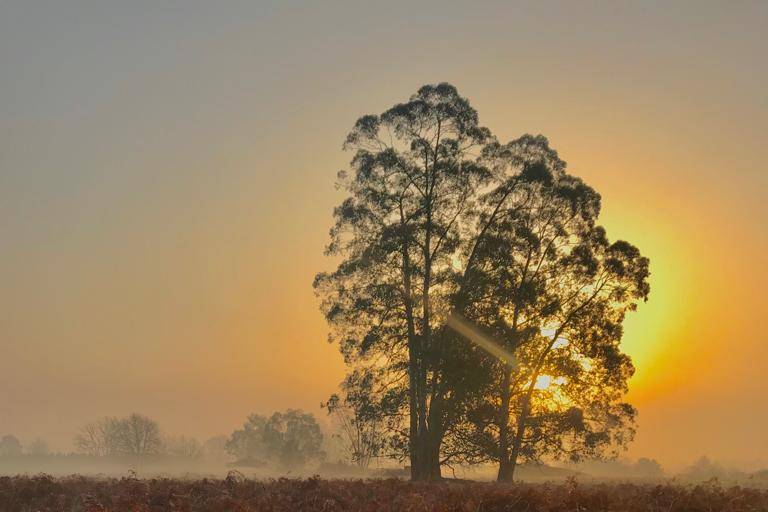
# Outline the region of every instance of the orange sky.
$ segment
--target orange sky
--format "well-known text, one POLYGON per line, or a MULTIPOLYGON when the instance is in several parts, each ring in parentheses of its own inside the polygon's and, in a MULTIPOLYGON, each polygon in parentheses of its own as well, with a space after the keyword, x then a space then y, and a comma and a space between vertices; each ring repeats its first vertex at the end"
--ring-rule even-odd
POLYGON ((471 7, 439 3, 313 6, 233 2, 225 8, 207 2, 103 4, 10 1, 0 5, 0 435, 11 431, 26 441, 40 435, 65 450, 80 423, 99 416, 140 411, 157 418, 166 432, 208 436, 232 431, 248 414, 293 406, 315 411, 340 380, 344 369, 335 348, 325 343, 326 330, 310 286, 314 274, 332 264, 322 255, 333 208, 341 196, 334 188, 334 175, 350 158, 339 147, 358 115, 381 111, 427 83, 448 80, 472 101, 484 123, 504 141, 526 132, 546 134, 571 168, 603 195, 603 221, 612 237, 633 241, 652 260, 651 299, 626 321, 625 347, 638 366, 630 397, 640 410, 640 429, 629 455, 655 457, 669 467, 679 467, 704 454, 731 463, 768 466, 767 341, 762 323, 766 317, 768 106, 766 65, 768 8, 764 2, 714 3, 486 3, 471 7))

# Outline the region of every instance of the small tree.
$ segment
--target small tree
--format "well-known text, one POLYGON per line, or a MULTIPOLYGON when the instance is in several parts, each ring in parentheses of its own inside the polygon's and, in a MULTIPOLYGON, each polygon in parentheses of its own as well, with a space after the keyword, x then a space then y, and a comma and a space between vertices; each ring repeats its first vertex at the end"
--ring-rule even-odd
POLYGON ((22 444, 16 436, 12 435, 4 435, 0 441, 0 456, 11 456, 20 455, 22 452, 22 444))
POLYGON ((265 463, 268 456, 264 441, 264 429, 267 419, 263 416, 256 414, 250 414, 243 425, 243 428, 234 431, 226 442, 225 447, 226 451, 235 458, 238 463, 250 465, 261 465, 265 463))
POLYGON ((639 458, 636 462, 633 467, 636 476, 643 478, 659 478, 663 476, 664 472, 662 467, 657 460, 646 458, 639 458))
POLYGON ((289 409, 283 413, 277 412, 272 415, 264 427, 264 437, 265 445, 273 460, 283 467, 291 469, 304 467, 310 461, 322 460, 325 454, 322 449, 323 435, 314 415, 295 409, 289 409))
POLYGON ((31 442, 27 448, 26 452, 32 455, 46 455, 50 453, 49 445, 46 441, 38 437, 31 442))
POLYGON ((196 439, 188 437, 181 435, 183 436, 170 437, 166 438, 163 444, 165 453, 173 456, 187 458, 197 458, 203 456, 203 448, 199 441, 196 439))
POLYGON ((212 461, 225 461, 227 458, 227 449, 226 449, 228 438, 226 435, 217 435, 206 440, 203 444, 202 451, 205 458, 212 461))
POLYGON ((118 431, 119 429, 119 419, 112 417, 105 417, 101 419, 87 423, 81 429, 79 433, 75 436, 74 443, 79 452, 94 456, 103 456, 114 455, 120 451, 118 431))
POLYGON ((118 422, 118 431, 120 451, 126 454, 142 457, 159 453, 162 447, 162 441, 158 424, 153 420, 145 416, 134 413, 118 422))
POLYGON ((95 456, 130 455, 141 457, 159 453, 162 448, 162 441, 158 424, 153 420, 136 412, 124 418, 106 417, 85 425, 74 439, 74 443, 80 452, 95 456))
POLYGON ((368 468, 372 460, 380 455, 385 446, 385 437, 381 427, 382 420, 377 407, 367 407, 364 401, 356 401, 354 397, 340 398, 338 394, 333 394, 328 401, 322 405, 334 419, 335 424, 339 431, 336 435, 340 440, 350 460, 360 468, 368 468))
POLYGON ((242 429, 234 431, 226 445, 227 451, 238 459, 239 463, 256 465, 271 462, 289 469, 299 468, 314 460, 321 460, 324 456, 322 449, 323 435, 313 415, 296 409, 290 409, 284 412, 276 412, 269 418, 254 414, 249 416, 242 429))

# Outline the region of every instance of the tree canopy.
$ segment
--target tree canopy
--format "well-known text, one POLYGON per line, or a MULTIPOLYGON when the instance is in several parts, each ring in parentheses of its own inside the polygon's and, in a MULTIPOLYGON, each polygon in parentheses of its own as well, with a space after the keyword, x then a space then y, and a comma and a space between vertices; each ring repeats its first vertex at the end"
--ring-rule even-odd
POLYGON ((452 85, 425 85, 407 101, 376 115, 361 116, 345 140, 344 149, 354 152, 349 171, 339 172, 339 184, 349 194, 335 210, 328 253, 342 259, 335 271, 316 275, 315 287, 331 329, 330 340, 337 343, 351 371, 343 383, 347 405, 386 432, 386 451, 392 457, 409 459, 413 479, 438 479, 445 463, 492 459, 500 464, 499 478, 511 480, 517 460, 608 455, 631 439, 634 409, 621 401, 634 368, 619 346, 624 314, 648 297, 648 261, 627 241, 610 242, 598 223, 601 196, 580 179, 567 173, 566 166, 544 136, 526 135, 503 145, 479 121, 477 113, 452 85), (470 331, 454 330, 457 320, 470 331))

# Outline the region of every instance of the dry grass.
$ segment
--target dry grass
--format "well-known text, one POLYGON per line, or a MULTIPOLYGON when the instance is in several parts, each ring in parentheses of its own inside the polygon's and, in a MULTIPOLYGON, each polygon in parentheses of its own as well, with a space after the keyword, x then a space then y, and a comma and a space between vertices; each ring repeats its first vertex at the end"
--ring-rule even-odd
POLYGON ((526 484, 504 485, 485 483, 457 482, 438 484, 420 484, 397 480, 324 480, 319 478, 254 481, 233 473, 224 480, 208 479, 195 480, 122 478, 100 479, 77 476, 56 479, 46 475, 34 476, 0 477, 0 511, 5 512, 172 512, 211 512, 386 511, 390 512, 549 511, 553 512, 602 511, 655 512, 768 511, 768 491, 739 487, 724 488, 714 482, 696 486, 625 484, 580 484, 574 480, 561 484, 526 484))

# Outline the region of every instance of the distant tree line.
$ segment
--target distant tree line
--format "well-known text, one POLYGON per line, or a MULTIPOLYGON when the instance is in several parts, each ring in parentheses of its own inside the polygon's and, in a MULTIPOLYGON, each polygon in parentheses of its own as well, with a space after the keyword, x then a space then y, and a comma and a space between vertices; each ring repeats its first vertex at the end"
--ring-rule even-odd
MULTIPOLYGON (((325 457, 323 446, 325 436, 313 415, 296 409, 289 409, 283 412, 275 412, 269 417, 251 413, 241 428, 234 431, 228 436, 223 435, 214 437, 202 443, 191 437, 181 436, 170 437, 162 435, 160 427, 156 421, 144 415, 133 413, 123 418, 106 417, 85 424, 74 438, 74 445, 79 453, 95 457, 130 457, 134 459, 144 459, 161 456, 168 456, 191 459, 206 458, 242 466, 267 466, 288 469, 299 469, 310 463, 321 463, 325 457)), ((11 452, 18 440, 10 439, 0 444, 0 449, 11 452)))
POLYGON ((20 440, 15 436, 11 434, 8 434, 0 437, 0 457, 7 456, 18 456, 23 454, 32 455, 47 455, 50 451, 47 443, 42 438, 36 438, 30 442, 28 446, 24 447, 20 440))
POLYGON ((598 224, 601 196, 582 180, 566 171, 566 164, 543 136, 526 135, 503 144, 479 123, 477 112, 452 85, 426 85, 409 99, 379 114, 360 117, 343 145, 353 153, 350 169, 339 173, 339 185, 348 195, 335 210, 327 252, 341 260, 335 271, 317 274, 314 284, 332 335, 350 369, 339 394, 328 400, 329 412, 343 411, 355 460, 364 461, 375 455, 409 460, 413 480, 439 480, 444 465, 489 462, 497 464, 499 480, 512 480, 518 462, 614 457, 633 438, 636 410, 623 400, 634 365, 620 347, 624 316, 649 296, 649 262, 633 244, 609 240, 605 229, 598 224))

